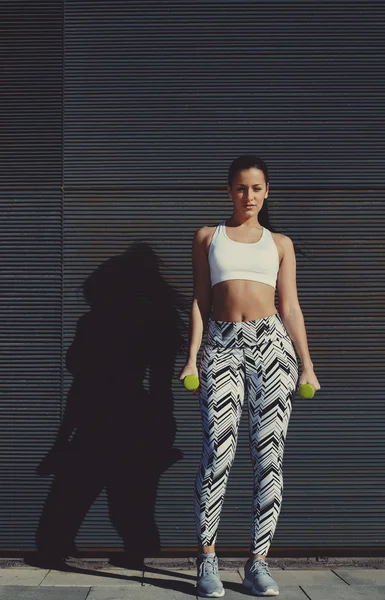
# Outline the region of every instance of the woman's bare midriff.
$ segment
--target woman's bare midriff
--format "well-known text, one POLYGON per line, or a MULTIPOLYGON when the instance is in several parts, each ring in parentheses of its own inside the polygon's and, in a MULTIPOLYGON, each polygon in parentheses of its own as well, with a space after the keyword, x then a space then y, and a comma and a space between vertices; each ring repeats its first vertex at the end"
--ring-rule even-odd
POLYGON ((278 313, 275 304, 275 291, 272 286, 259 282, 248 280, 228 280, 218 283, 212 287, 212 306, 211 319, 223 321, 244 321, 255 320, 278 313))

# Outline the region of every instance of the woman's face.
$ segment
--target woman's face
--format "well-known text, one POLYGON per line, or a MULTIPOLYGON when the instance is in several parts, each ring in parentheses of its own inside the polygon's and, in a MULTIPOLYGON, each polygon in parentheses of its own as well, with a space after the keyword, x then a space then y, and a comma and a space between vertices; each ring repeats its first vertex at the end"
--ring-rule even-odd
POLYGON ((233 179, 231 188, 228 184, 228 193, 234 204, 234 208, 236 212, 242 214, 248 218, 258 214, 262 207, 264 199, 268 197, 269 184, 266 184, 264 174, 262 170, 253 167, 238 172, 233 179))

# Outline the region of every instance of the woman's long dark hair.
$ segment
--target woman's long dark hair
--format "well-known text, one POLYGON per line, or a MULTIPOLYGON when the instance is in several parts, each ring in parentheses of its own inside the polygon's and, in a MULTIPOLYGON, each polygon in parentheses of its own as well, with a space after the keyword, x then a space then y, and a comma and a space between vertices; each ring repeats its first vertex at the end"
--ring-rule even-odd
MULTIPOLYGON (((262 171, 264 174, 266 184, 269 184, 269 174, 267 164, 262 158, 251 154, 246 155, 242 155, 235 159, 234 159, 229 168, 228 173, 228 183, 231 187, 234 178, 239 171, 251 168, 256 168, 262 171)), ((258 219, 261 225, 273 232, 282 233, 282 231, 278 232, 271 220, 268 207, 268 199, 266 198, 258 215, 258 219)), ((309 255, 307 251, 303 249, 302 244, 297 241, 291 236, 295 250, 304 256, 309 257, 309 255)))

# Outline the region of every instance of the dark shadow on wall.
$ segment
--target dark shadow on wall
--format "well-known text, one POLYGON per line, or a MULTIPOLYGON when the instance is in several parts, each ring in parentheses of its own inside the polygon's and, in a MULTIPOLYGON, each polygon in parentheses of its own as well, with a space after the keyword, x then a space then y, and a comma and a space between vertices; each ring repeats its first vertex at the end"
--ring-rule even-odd
MULTIPOLYGON (((104 487, 107 493, 110 518, 124 545, 124 565, 141 566, 144 557, 156 555, 161 547, 154 515, 157 487, 161 474, 184 455, 173 446, 177 427, 173 415, 172 381, 176 356, 186 349, 186 318, 188 307, 186 299, 165 282, 160 273, 158 258, 146 243, 132 245, 125 253, 107 260, 90 275, 83 285, 83 293, 90 310, 79 319, 74 339, 66 354, 66 365, 73 378, 67 399, 64 416, 53 447, 37 468, 39 475, 55 474, 39 523, 36 539, 39 558, 59 561, 67 556, 76 555, 75 537, 89 509, 104 487), (143 384, 147 372, 148 386, 143 384)), ((104 543, 99 539, 97 546, 102 549, 104 543)), ((95 523, 95 535, 99 526, 95 523)))

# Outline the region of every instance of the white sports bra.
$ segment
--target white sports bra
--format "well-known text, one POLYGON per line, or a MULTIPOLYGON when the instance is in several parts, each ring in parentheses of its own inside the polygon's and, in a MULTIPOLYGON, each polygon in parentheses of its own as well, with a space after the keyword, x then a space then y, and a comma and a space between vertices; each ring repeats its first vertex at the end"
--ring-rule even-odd
POLYGON ((215 229, 209 249, 208 257, 210 270, 211 287, 220 282, 227 280, 239 279, 259 281, 275 287, 279 268, 279 256, 277 247, 269 230, 263 227, 262 236, 258 242, 252 243, 237 242, 228 238, 226 232, 225 221, 222 221, 215 229))

